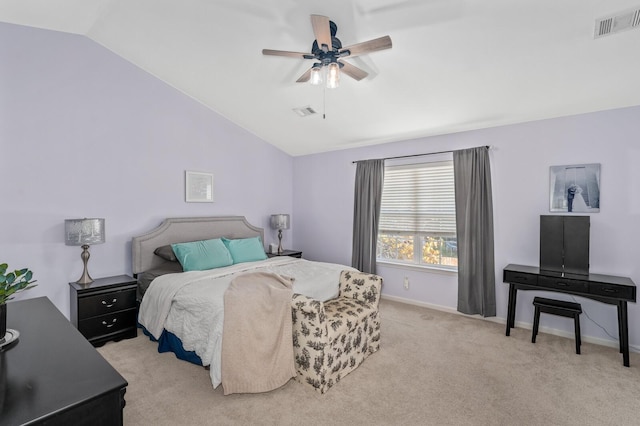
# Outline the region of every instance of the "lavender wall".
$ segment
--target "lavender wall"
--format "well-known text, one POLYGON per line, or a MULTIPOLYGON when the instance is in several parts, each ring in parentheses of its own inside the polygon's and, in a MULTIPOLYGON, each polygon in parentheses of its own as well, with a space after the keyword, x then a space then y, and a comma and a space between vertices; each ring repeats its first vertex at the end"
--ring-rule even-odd
MULTIPOLYGON (((491 154, 494 205, 497 317, 506 318, 507 287, 502 281, 502 268, 509 263, 537 265, 539 253, 539 214, 549 214, 549 166, 601 162, 601 212, 591 215, 591 272, 627 276, 640 284, 640 264, 638 258, 640 235, 640 149, 637 139, 637 125, 640 121, 640 107, 615 110, 401 142, 294 158, 293 214, 296 219, 295 246, 312 259, 350 264, 355 166, 353 160, 394 156, 489 145, 493 147, 491 154)), ((378 271, 384 278, 383 294, 453 310, 457 303, 457 276, 450 273, 398 268, 380 265, 378 271), (405 276, 410 278, 410 290, 404 290, 402 283, 405 276)), ((580 298, 585 312, 613 336, 617 336, 616 307, 580 298)), ((532 323, 533 313, 531 303, 534 293, 520 292, 516 321, 532 323)), ((629 304, 630 342, 640 346, 640 305, 629 304)), ((598 339, 611 340, 602 330, 582 315, 583 334, 598 339)), ((572 323, 561 318, 544 318, 544 325, 572 333, 572 323)))
MULTIPOLYGON (((39 286, 18 295, 16 299, 47 295, 65 315, 69 315, 69 281, 76 281, 82 273, 81 248, 64 246, 64 218, 104 217, 106 221, 107 243, 91 247, 89 270, 93 278, 130 273, 130 241, 132 237, 150 230, 168 216, 245 215, 252 224, 267 228, 270 213, 290 212, 292 208, 292 161, 290 157, 85 37, 0 23, 0 148, 2 193, 0 207, 0 262, 7 262, 11 268, 30 267, 34 272, 39 286), (215 203, 184 203, 184 174, 185 170, 212 172, 215 179, 215 203)), ((266 228, 266 243, 276 241, 276 234, 266 228)), ((284 235, 287 246, 293 234, 293 229, 284 235)))

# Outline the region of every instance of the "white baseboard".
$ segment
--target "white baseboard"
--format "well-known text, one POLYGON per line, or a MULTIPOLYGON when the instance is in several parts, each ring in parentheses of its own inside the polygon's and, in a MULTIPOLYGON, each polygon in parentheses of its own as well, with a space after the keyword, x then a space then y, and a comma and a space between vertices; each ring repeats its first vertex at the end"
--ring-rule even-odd
MULTIPOLYGON (((502 324, 506 326, 506 319, 495 317, 483 317, 480 315, 468 315, 461 313, 455 309, 450 307, 428 303, 400 297, 387 295, 382 294, 380 298, 406 304, 423 307, 476 319, 502 324)), ((618 341, 588 336, 581 336, 581 341, 614 348, 620 347, 618 341)), ((539 327, 539 331, 545 333, 573 339, 575 333, 546 327, 539 327)), ((532 330, 533 325, 532 323, 517 321, 515 327, 532 330)), ((633 345, 629 345, 630 352, 640 353, 640 347, 633 345)))

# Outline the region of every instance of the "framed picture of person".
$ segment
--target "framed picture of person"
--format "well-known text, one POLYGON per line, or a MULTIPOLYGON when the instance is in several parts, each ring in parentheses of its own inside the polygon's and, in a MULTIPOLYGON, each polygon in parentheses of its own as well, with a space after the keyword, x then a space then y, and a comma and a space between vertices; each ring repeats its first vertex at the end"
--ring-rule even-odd
POLYGON ((600 164, 580 164, 576 165, 550 166, 550 212, 578 213, 597 213, 600 209, 600 164))

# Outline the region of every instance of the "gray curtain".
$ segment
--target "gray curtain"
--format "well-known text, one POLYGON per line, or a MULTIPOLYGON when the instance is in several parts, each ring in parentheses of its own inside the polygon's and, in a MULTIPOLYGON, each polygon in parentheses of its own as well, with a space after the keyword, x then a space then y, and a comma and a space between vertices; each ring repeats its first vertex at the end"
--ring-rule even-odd
POLYGON ((357 164, 355 182, 353 230, 352 259, 352 266, 363 272, 376 273, 376 251, 379 219, 384 178, 384 159, 360 161, 357 164))
POLYGON ((456 224, 458 255, 458 311, 467 314, 480 314, 486 317, 496 315, 495 288, 494 241, 491 177, 488 147, 479 147, 453 152, 455 185, 456 224))

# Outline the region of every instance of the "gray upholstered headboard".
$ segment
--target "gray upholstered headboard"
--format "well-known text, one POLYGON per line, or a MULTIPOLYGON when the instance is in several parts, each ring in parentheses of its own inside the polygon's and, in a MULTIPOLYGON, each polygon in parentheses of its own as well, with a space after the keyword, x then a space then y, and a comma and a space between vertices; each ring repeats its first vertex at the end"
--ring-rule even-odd
POLYGON ((132 241, 132 273, 137 274, 152 269, 161 265, 163 261, 160 257, 154 254, 154 250, 159 247, 170 244, 225 237, 232 239, 260 236, 264 245, 264 228, 255 227, 248 223, 244 216, 221 216, 219 217, 195 217, 169 218, 165 220, 155 229, 143 235, 134 237, 132 241))

